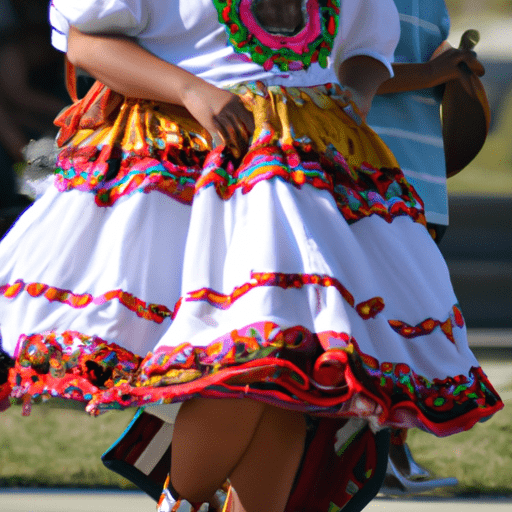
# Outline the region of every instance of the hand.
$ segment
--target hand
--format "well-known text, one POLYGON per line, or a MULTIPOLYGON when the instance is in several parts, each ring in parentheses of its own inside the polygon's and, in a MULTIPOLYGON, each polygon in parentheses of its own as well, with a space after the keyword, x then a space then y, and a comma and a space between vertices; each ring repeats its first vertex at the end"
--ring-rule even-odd
POLYGON ((223 143, 232 150, 233 154, 238 157, 246 151, 251 137, 254 131, 254 119, 252 114, 244 105, 241 99, 236 95, 228 91, 221 89, 201 80, 185 90, 182 97, 183 104, 194 117, 213 137, 219 136, 223 143))
POLYGON ((82 33, 78 29, 71 27, 69 36, 67 57, 71 63, 87 72, 111 89, 125 96, 169 103, 185 107, 205 129, 209 131, 213 138, 218 137, 238 156, 244 153, 254 130, 254 121, 251 112, 247 110, 239 97, 225 90, 219 89, 179 67, 165 61, 142 48, 135 40, 122 36, 99 35, 82 33))
POLYGON ((484 67, 477 59, 475 52, 463 49, 449 48, 438 56, 429 62, 430 72, 433 77, 439 77, 441 83, 447 82, 458 79, 470 95, 472 88, 469 82, 468 76, 472 73, 478 76, 482 76, 486 73, 484 67))

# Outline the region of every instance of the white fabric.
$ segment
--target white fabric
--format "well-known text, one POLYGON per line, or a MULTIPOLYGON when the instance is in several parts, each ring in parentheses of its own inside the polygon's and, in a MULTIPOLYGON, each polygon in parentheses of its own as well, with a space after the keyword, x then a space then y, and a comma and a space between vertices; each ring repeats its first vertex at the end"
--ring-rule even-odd
MULTIPOLYGON (((333 66, 323 70, 317 62, 305 71, 282 72, 274 70, 266 71, 256 63, 244 61, 228 42, 225 26, 219 23, 217 12, 211 0, 52 0, 50 10, 50 20, 53 27, 52 40, 55 47, 62 51, 67 51, 67 36, 70 24, 87 33, 122 33, 136 38, 140 45, 164 60, 174 64, 218 86, 224 86, 244 81, 262 80, 269 85, 306 86, 338 81, 333 66)), ((382 62, 392 75, 391 61, 400 33, 398 15, 393 0, 361 0, 357 2, 342 0, 339 28, 332 54, 337 63, 357 55, 368 55, 382 62)))
POLYGON ((338 32, 336 50, 334 54, 335 67, 345 60, 358 55, 366 55, 374 58, 385 64, 393 77, 393 71, 391 65, 400 34, 400 26, 398 14, 395 3, 391 1, 372 0, 354 1, 342 1, 342 7, 340 19, 340 28, 338 32))
POLYGON ((233 293, 234 288, 250 281, 250 271, 316 274, 334 276, 352 293, 356 303, 382 296, 386 305, 384 312, 371 320, 363 320, 333 287, 307 286, 296 290, 273 287, 257 287, 224 310, 202 302, 183 302, 177 318, 157 346, 164 346, 189 341, 194 345, 202 345, 230 331, 255 321, 272 321, 284 327, 301 325, 314 332, 335 331, 354 335, 362 351, 382 361, 396 361, 397 357, 428 378, 458 375, 462 367, 479 366, 467 346, 465 329, 455 328, 454 335, 461 345, 450 343, 440 329, 416 339, 406 340, 390 328, 387 319, 396 319, 415 325, 430 317, 445 320, 456 301, 445 262, 425 228, 406 217, 396 219, 390 224, 375 215, 350 225, 339 221, 339 212, 331 195, 308 186, 298 189, 279 180, 261 181, 248 195, 239 191, 228 201, 221 200, 212 187, 201 192, 194 203, 185 255, 183 290, 191 291, 206 287, 225 294, 233 293))
POLYGON ((444 260, 423 226, 406 217, 399 217, 390 224, 375 215, 350 225, 340 221, 340 214, 330 193, 306 185, 298 189, 278 179, 257 183, 248 195, 238 190, 229 201, 220 200, 213 186, 198 193, 191 209, 159 193, 136 193, 119 201, 114 208, 97 208, 93 196, 77 191, 61 193, 51 188, 19 221, 3 242, 0 257, 0 285, 20 279, 47 284, 55 287, 95 296, 119 288, 149 303, 163 304, 172 310, 180 295, 186 298, 189 292, 205 288, 226 294, 251 281, 251 272, 316 273, 337 278, 354 296, 356 304, 374 297, 382 297, 387 307, 373 319, 363 320, 334 287, 311 285, 286 290, 276 286, 256 287, 225 309, 212 306, 206 301, 183 301, 174 322, 169 317, 160 324, 141 318, 115 300, 78 309, 23 292, 14 299, 0 297, 0 322, 4 349, 13 356, 20 332, 28 334, 52 330, 74 330, 112 341, 143 356, 157 346, 175 346, 185 341, 202 347, 221 335, 255 322, 272 321, 284 328, 301 325, 314 332, 335 331, 354 335, 361 351, 383 362, 402 362, 411 366, 415 372, 430 379, 465 374, 478 363, 467 346, 465 328, 454 328, 455 343, 449 342, 440 328, 418 338, 406 339, 391 329, 388 320, 399 320, 415 325, 430 317, 445 321, 456 301, 444 260))
MULTIPOLYGON (((199 189, 191 206, 182 204, 160 192, 136 192, 120 198, 110 207, 97 206, 93 192, 48 190, 17 222, 0 246, 0 288, 22 279, 25 284, 39 283, 75 294, 89 294, 95 299, 81 308, 64 297, 43 296, 35 285, 13 297, 0 293, 0 327, 3 349, 13 356, 20 336, 51 331, 77 331, 88 336, 97 336, 143 356, 161 346, 176 346, 186 341, 195 346, 210 345, 215 339, 252 324, 269 321, 284 329, 301 325, 314 333, 333 332, 353 335, 361 353, 375 357, 379 363, 405 363, 417 374, 429 379, 468 374, 478 363, 467 346, 465 328, 454 327, 452 343, 438 326, 431 333, 409 339, 395 332, 388 320, 396 320, 414 326, 430 318, 442 322, 448 319, 456 302, 444 260, 424 226, 403 215, 388 223, 376 214, 349 225, 344 221, 331 193, 306 184, 299 188, 276 177, 258 182, 248 193, 238 188, 228 200, 220 199, 214 186, 199 189), (312 284, 286 289, 279 286, 256 286, 224 308, 212 305, 208 300, 190 300, 192 292, 205 289, 231 296, 234 290, 252 282, 252 273, 317 274, 339 282, 353 295, 355 305, 380 296, 386 306, 373 318, 364 320, 335 287, 312 284), (168 316, 159 323, 145 317, 130 300, 102 299, 104 294, 118 290, 140 301, 174 310, 179 299, 183 299, 176 317, 168 316)), ((79 17, 81 6, 105 6, 106 18, 120 2, 54 0, 55 6, 69 5, 67 16, 79 17)), ((172 20, 157 18, 149 8, 143 21, 145 35, 161 22, 168 27, 172 20)), ((135 35, 142 10, 135 9, 144 4, 138 2, 123 19, 135 35)), ((200 26, 202 12, 189 10, 190 17, 180 16, 180 22, 200 26)), ((362 2, 356 16, 370 16, 370 2, 362 2)), ((412 416, 403 420, 405 426, 421 425, 421 420, 412 416)), ((354 403, 346 402, 342 411, 354 411, 354 403)), ((305 77, 307 73, 290 73, 292 77, 305 77)), ((332 339, 333 349, 344 342, 332 339)), ((211 29, 206 25, 204 44, 211 29)), ((228 57, 223 64, 232 70, 228 57)), ((224 42, 224 52, 231 52, 224 42)))
MULTIPOLYGON (((148 303, 164 304, 173 308, 181 293, 181 263, 191 209, 158 193, 145 194, 136 193, 127 200, 119 201, 115 208, 98 208, 94 203, 94 195, 75 191, 60 193, 53 186, 22 217, 1 244, 0 286, 21 279, 26 283, 38 282, 79 294, 88 293, 96 298, 109 291, 121 289, 148 303)), ((5 350, 12 354, 19 335, 58 329, 70 330, 95 335, 120 345, 142 356, 152 349, 167 327, 167 323, 158 324, 139 317, 115 299, 101 304, 92 303, 81 309, 65 306, 57 301, 51 302, 43 297, 35 299, 24 291, 14 301, 0 297, 0 326, 5 350)))

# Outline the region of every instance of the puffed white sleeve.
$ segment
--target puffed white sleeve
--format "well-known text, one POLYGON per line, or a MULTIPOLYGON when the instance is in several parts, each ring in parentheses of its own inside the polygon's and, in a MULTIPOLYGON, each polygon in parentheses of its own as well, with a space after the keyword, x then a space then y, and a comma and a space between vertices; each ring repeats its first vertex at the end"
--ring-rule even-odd
POLYGON ((393 74, 392 65, 394 52, 400 38, 400 23, 397 9, 393 0, 341 0, 341 6, 340 19, 334 49, 334 64, 336 68, 344 61, 354 56, 363 55, 375 58, 386 66, 392 78, 393 74))
POLYGON ((70 25, 74 26, 84 33, 111 34, 121 34, 134 37, 142 33, 149 22, 150 12, 150 1, 146 0, 52 0, 50 4, 49 15, 52 32, 52 43, 54 47, 63 52, 67 52, 67 38, 70 25))

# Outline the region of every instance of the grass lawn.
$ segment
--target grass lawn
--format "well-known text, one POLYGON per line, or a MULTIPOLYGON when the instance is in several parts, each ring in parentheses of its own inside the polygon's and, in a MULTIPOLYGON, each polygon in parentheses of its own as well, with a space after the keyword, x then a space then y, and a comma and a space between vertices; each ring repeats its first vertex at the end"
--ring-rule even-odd
POLYGON ((432 493, 441 496, 449 496, 465 494, 504 495, 512 496, 512 400, 507 400, 505 404, 505 408, 485 423, 477 425, 469 431, 445 438, 436 438, 423 432, 416 430, 411 431, 408 437, 408 442, 417 461, 436 475, 442 477, 457 477, 459 485, 453 488, 446 488, 432 493))
POLYGON ((15 405, 1 414, 0 441, 1 462, 0 467, 0 486, 83 487, 107 487, 134 488, 129 482, 104 467, 100 460, 101 455, 125 428, 133 415, 134 411, 125 411, 105 414, 97 418, 90 417, 84 412, 71 409, 55 409, 46 404, 33 406, 30 417, 21 417, 21 407, 15 405))
MULTIPOLYGON (((45 405, 33 406, 31 417, 21 417, 20 406, 12 407, 1 416, 0 445, 1 449, 0 486, 79 487, 113 487, 129 489, 133 486, 122 478, 104 468, 99 457, 123 430, 131 419, 133 412, 111 412, 97 418, 90 418, 81 411, 56 409, 45 405)), ((508 400, 508 407, 484 424, 478 425, 470 431, 442 439, 417 431, 411 431, 409 438, 409 443, 418 461, 438 476, 456 476, 460 483, 456 488, 437 491, 437 495, 450 496, 475 493, 489 495, 493 494, 512 495, 512 400, 508 400)))
POLYGON ((487 168, 483 166, 471 165, 455 176, 448 179, 448 191, 450 195, 455 195, 497 197, 512 197, 512 170, 505 168, 487 168))

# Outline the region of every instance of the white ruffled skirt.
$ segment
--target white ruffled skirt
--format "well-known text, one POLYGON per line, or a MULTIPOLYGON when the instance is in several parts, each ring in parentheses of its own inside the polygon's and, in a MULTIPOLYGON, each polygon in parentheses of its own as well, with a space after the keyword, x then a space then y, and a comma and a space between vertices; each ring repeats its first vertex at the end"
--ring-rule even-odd
MULTIPOLYGON (((3 390, 27 402, 57 396, 86 402, 90 413, 115 408, 179 402, 197 396, 250 398, 319 416, 368 418, 379 426, 418 427, 441 436, 464 430, 503 407, 500 400, 468 347, 465 326, 444 260, 425 227, 421 202, 380 140, 366 125, 358 126, 345 112, 335 87, 266 90, 261 84, 249 84, 236 90, 255 114, 257 129, 247 154, 238 161, 222 146, 212 151, 199 146, 208 136, 190 129, 191 120, 147 102, 117 102, 117 116, 103 117, 93 126, 76 124, 59 159, 55 184, 22 216, 0 245, 0 329, 3 349, 14 361, 3 390), (117 144, 113 132, 124 114, 123 140, 117 144), (147 146, 125 137, 138 127, 147 146), (175 132, 154 129, 155 120, 172 124, 175 132)), ((76 105, 65 121, 77 116, 76 105)), ((105 88, 94 92, 104 98, 105 88)))

